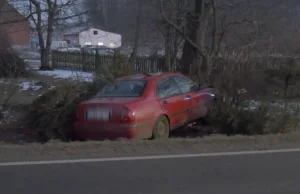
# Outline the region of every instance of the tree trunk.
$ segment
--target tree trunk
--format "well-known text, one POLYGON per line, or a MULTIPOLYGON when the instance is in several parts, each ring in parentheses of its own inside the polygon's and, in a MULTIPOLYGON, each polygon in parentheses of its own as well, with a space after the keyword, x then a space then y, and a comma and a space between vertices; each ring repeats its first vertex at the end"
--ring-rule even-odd
MULTIPOLYGON (((198 38, 199 34, 198 33, 202 15, 204 10, 204 0, 194 0, 195 6, 194 10, 187 14, 186 19, 186 21, 188 21, 186 25, 186 34, 189 39, 195 43, 197 43, 198 38)), ((185 41, 181 60, 181 68, 183 73, 186 74, 190 73, 192 64, 196 61, 197 55, 197 49, 191 45, 188 41, 185 41)), ((203 47, 203 44, 198 46, 203 47)))
POLYGON ((209 83, 210 81, 210 69, 209 69, 211 61, 211 54, 205 45, 207 44, 207 33, 209 17, 212 11, 212 7, 210 3, 205 3, 204 0, 195 0, 195 8, 193 12, 187 14, 186 20, 189 21, 186 27, 187 34, 188 38, 199 46, 199 48, 196 48, 189 43, 191 42, 185 41, 183 49, 182 57, 181 62, 181 66, 183 73, 195 74, 203 81, 209 83))
POLYGON ((166 24, 166 28, 165 43, 165 54, 164 67, 166 71, 171 71, 171 28, 169 24, 166 24))
POLYGON ((48 31, 47 35, 46 46, 45 45, 42 49, 41 47, 41 63, 40 70, 52 70, 50 63, 49 64, 50 60, 51 47, 52 39, 52 30, 51 32, 52 27, 49 27, 48 27, 48 31), (49 29, 50 28, 50 31, 49 29))
POLYGON ((139 0, 138 7, 138 12, 136 20, 136 27, 134 43, 133 50, 130 57, 130 63, 133 69, 135 67, 137 55, 138 48, 140 35, 140 28, 141 22, 140 24, 141 14, 141 5, 142 5, 140 1, 139 0))
MULTIPOLYGON (((193 63, 196 56, 197 49, 193 47, 193 46, 186 41, 184 43, 181 60, 180 65, 182 74, 189 74, 190 72, 190 68, 193 63)), ((198 27, 199 23, 199 22, 195 17, 193 13, 189 13, 188 15, 187 13, 186 19, 187 21, 191 21, 193 22, 189 22, 186 26, 186 35, 194 42, 196 42, 196 33, 195 29, 198 27)))
POLYGON ((48 16, 47 35, 46 44, 44 49, 43 50, 43 57, 44 57, 41 62, 41 70, 50 70, 52 69, 49 62, 50 62, 50 58, 51 48, 52 40, 53 28, 55 16, 56 9, 57 7, 55 3, 53 4, 49 4, 48 7, 49 7, 48 16))
POLYGON ((50 50, 48 49, 41 49, 41 63, 40 70, 51 70, 51 68, 49 64, 50 58, 50 50))
MULTIPOLYGON (((179 48, 182 42, 179 37, 180 37, 177 31, 173 28, 172 29, 171 34, 172 32, 172 37, 173 39, 171 44, 173 48, 171 54, 171 67, 172 67, 174 71, 175 69, 177 72, 178 68, 178 54, 179 48)), ((179 26, 180 26, 181 21, 180 17, 180 13, 178 13, 175 15, 176 19, 176 25, 179 26)))
MULTIPOLYGON (((209 17, 212 11, 212 6, 208 5, 210 4, 205 4, 204 7, 203 13, 201 14, 201 18, 200 23, 197 30, 197 44, 202 48, 200 49, 205 50, 209 50, 205 48, 206 43, 207 44, 207 39, 211 39, 214 37, 211 37, 207 34, 209 21, 209 17)), ((201 77, 202 81, 208 84, 211 84, 211 71, 212 71, 211 67, 212 59, 210 53, 207 51, 207 52, 204 58, 204 56, 199 56, 199 54, 197 54, 196 58, 200 58, 199 62, 195 64, 196 71, 194 72, 198 72, 198 77, 201 77)), ((211 40, 208 41, 209 43, 211 40)))

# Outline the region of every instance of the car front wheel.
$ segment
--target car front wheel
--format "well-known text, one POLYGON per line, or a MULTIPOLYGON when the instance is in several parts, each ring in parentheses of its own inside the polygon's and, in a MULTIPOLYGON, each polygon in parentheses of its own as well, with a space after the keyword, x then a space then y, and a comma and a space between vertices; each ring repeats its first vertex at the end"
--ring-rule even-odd
POLYGON ((170 129, 169 122, 166 116, 160 116, 157 120, 153 129, 153 139, 155 139, 168 138, 169 136, 170 129))

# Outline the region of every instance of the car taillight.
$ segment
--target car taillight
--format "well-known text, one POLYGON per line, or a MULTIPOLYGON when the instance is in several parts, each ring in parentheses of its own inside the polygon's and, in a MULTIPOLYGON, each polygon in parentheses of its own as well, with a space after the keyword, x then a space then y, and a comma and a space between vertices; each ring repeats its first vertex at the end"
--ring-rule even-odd
POLYGON ((130 122, 134 121, 135 117, 134 112, 129 109, 125 107, 123 109, 122 107, 121 116, 121 122, 130 122))

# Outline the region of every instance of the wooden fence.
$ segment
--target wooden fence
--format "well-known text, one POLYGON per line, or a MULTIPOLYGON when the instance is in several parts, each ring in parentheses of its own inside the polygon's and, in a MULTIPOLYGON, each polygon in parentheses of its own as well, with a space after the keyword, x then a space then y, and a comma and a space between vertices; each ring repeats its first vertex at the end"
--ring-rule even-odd
MULTIPOLYGON (((114 55, 102 55, 98 54, 80 53, 70 53, 66 52, 52 51, 52 66, 54 69, 71 70, 76 71, 93 72, 100 66, 105 63, 109 61, 114 61, 115 57, 114 55)), ((163 71, 164 63, 164 57, 138 57, 135 64, 134 69, 137 72, 144 72, 151 73, 156 72, 163 71)))

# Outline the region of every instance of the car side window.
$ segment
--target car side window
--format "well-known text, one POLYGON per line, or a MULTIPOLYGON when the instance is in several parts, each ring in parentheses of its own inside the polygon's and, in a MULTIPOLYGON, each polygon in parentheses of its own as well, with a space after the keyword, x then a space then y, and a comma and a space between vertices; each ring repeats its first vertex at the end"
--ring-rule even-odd
POLYGON ((172 77, 179 87, 182 92, 182 93, 186 93, 191 92, 191 87, 195 86, 195 83, 189 79, 185 77, 181 76, 174 76, 172 77))
POLYGON ((182 94, 179 88, 175 82, 171 79, 168 77, 166 78, 162 78, 164 79, 159 80, 157 87, 157 94, 159 98, 166 98, 182 94))

